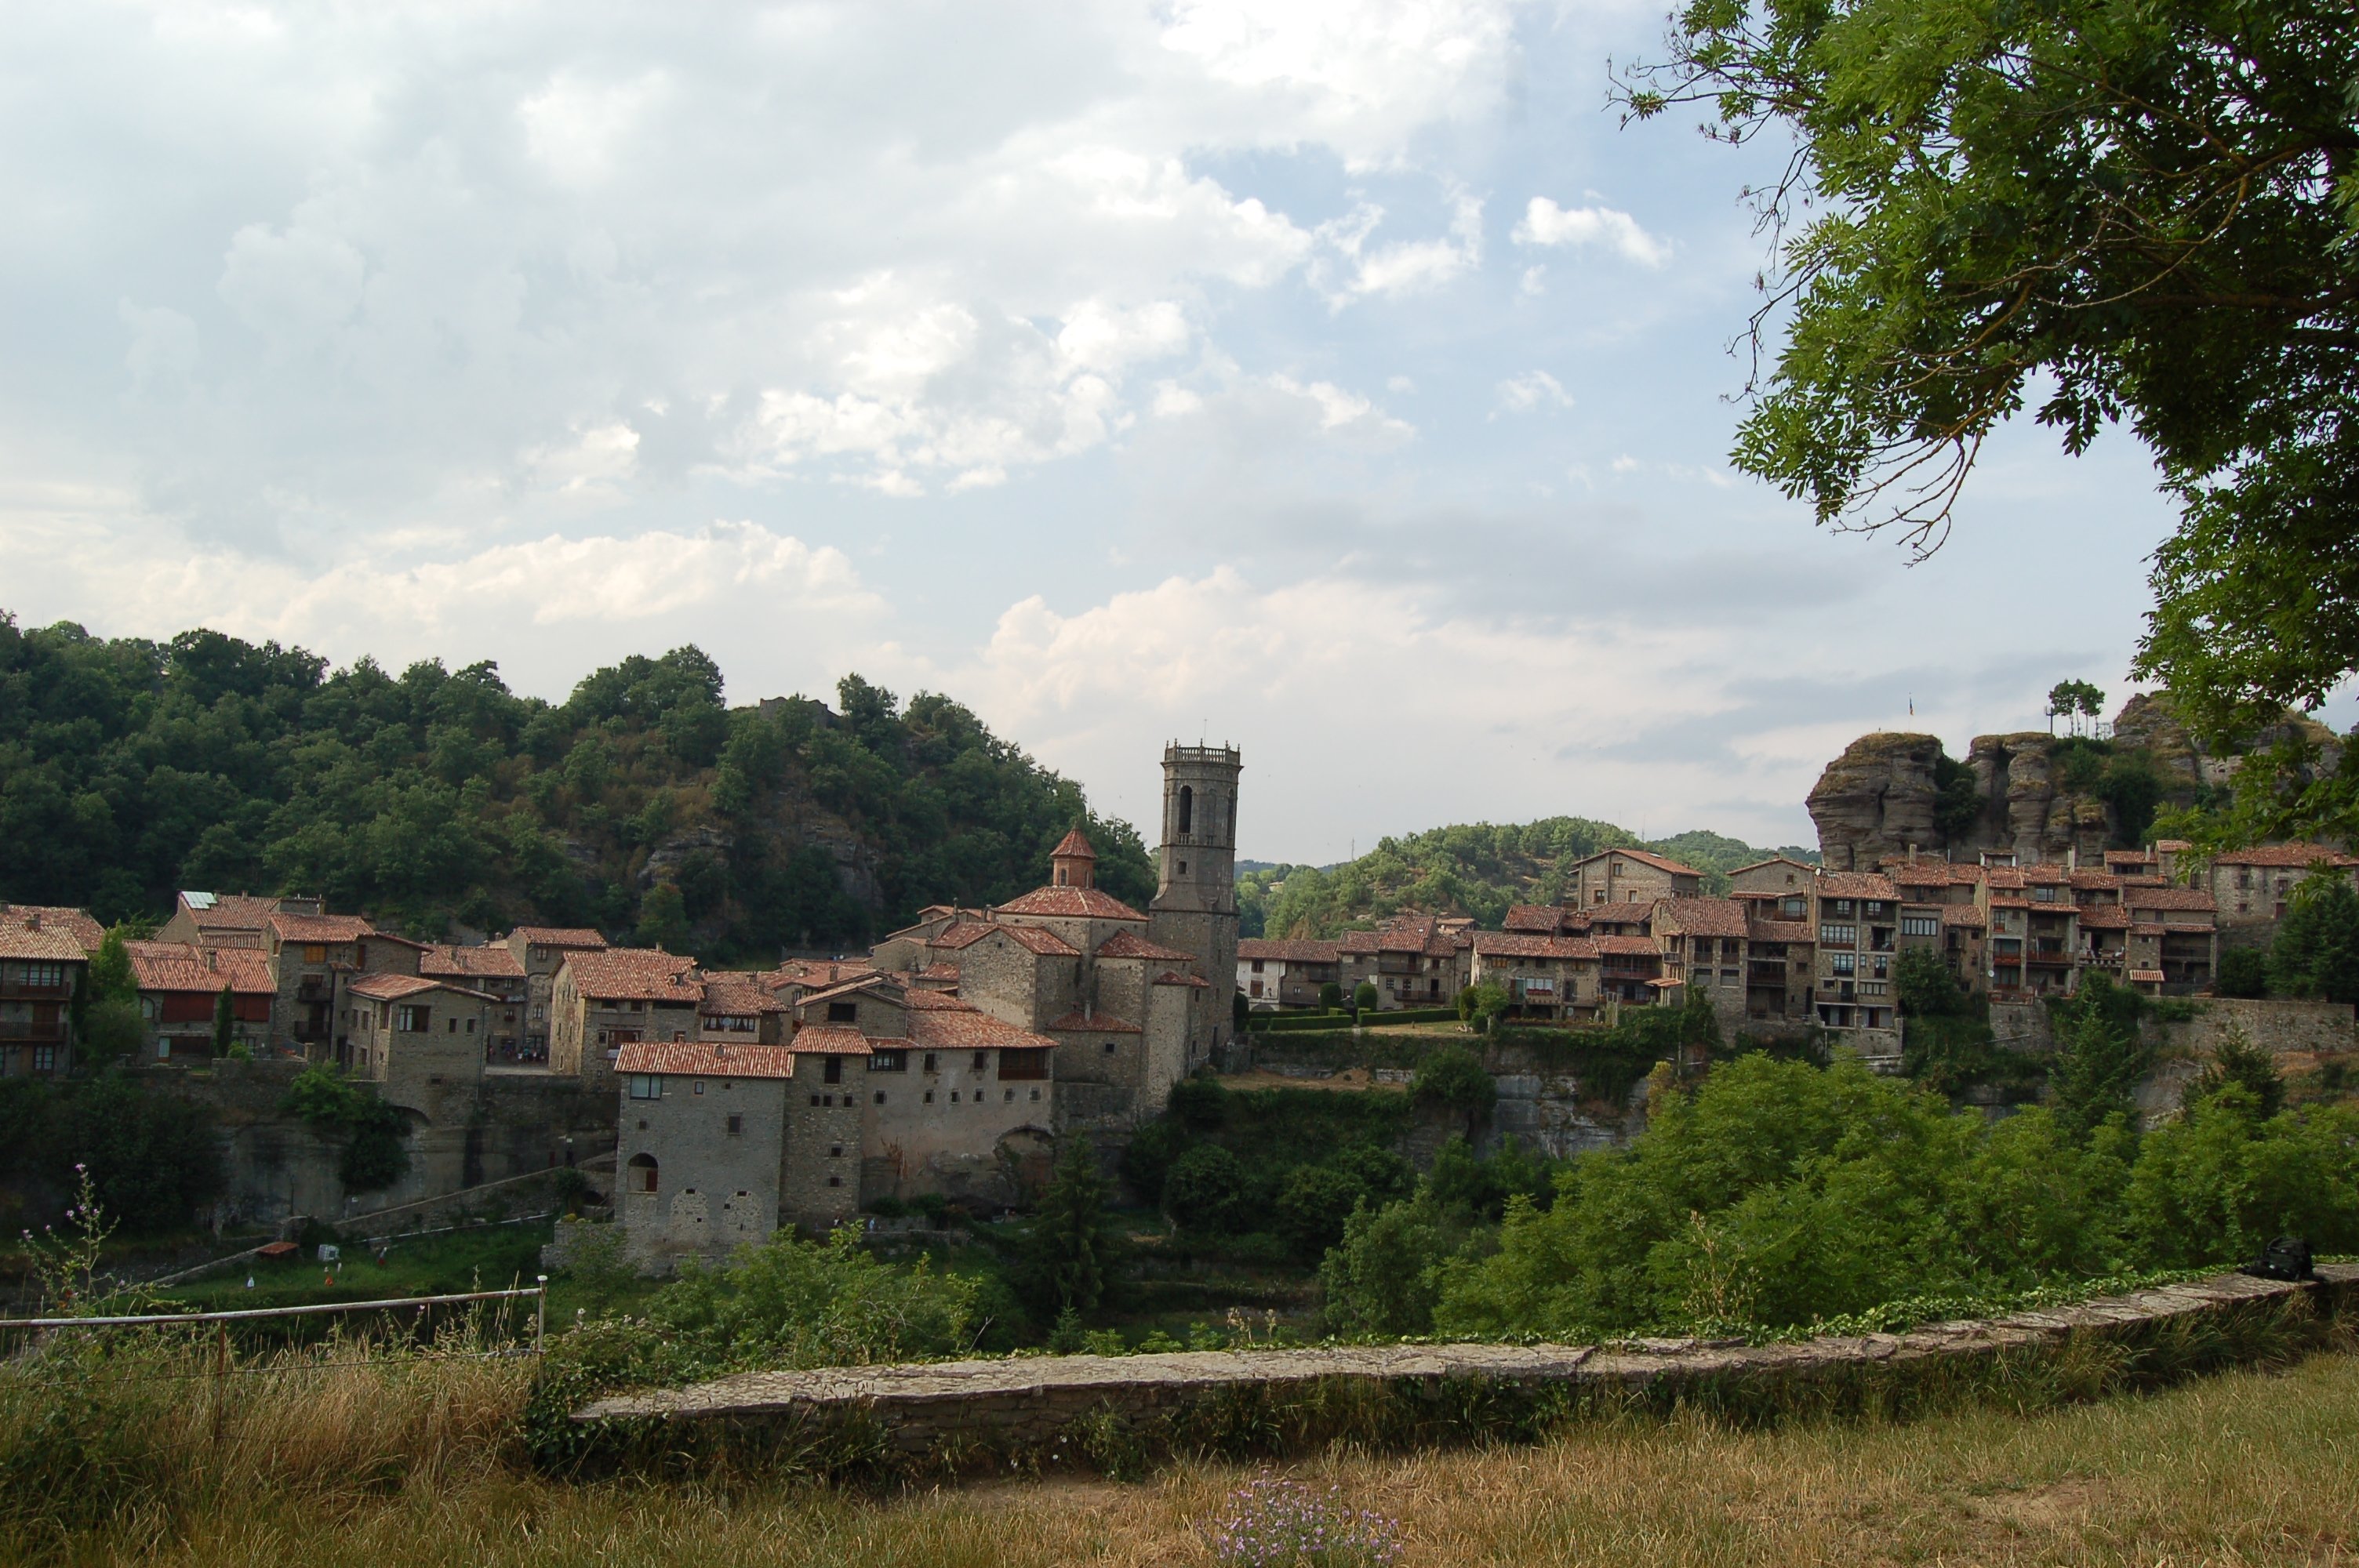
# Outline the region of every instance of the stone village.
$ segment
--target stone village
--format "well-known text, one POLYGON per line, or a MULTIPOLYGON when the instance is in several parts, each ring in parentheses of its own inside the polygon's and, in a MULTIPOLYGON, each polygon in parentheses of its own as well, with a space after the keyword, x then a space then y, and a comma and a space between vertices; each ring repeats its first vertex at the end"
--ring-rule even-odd
MULTIPOLYGON (((1877 1065, 1897 1069, 1900 1043, 1890 978, 1899 952, 1929 946, 1996 1004, 2072 991, 2093 970, 2149 994, 2192 995, 2212 985, 2223 935, 2274 920, 2293 885, 2321 869, 2352 877, 2359 860, 2314 844, 2220 854, 2193 874, 2178 842, 2042 860, 1989 849, 1959 861, 1906 848, 1845 871, 1776 857, 1729 872, 1725 896, 1705 896, 1702 871, 1639 848, 1605 849, 1571 866, 1559 903, 1512 907, 1498 932, 1464 919, 1409 914, 1332 940, 1239 938, 1234 872, 1242 759, 1233 748, 1172 745, 1165 750, 1157 892, 1142 913, 1095 886, 1093 849, 1077 829, 1051 850, 1045 885, 993 908, 930 907, 858 958, 786 960, 768 971, 709 971, 687 955, 612 946, 598 931, 526 926, 478 946, 419 943, 304 898, 183 893, 154 940, 130 943, 151 1063, 206 1061, 223 996, 236 1037, 262 1054, 337 1064, 408 1115, 419 1158, 405 1197, 429 1198, 559 1164, 614 1162, 616 1208, 633 1262, 657 1272, 792 1226, 821 1231, 881 1199, 938 1196, 980 1209, 1006 1208, 1044 1178, 1057 1140, 1077 1134, 1106 1146, 1159 1110, 1172 1084, 1219 1059, 1233 1034, 1233 1010, 1283 1011, 1373 987, 1379 1011, 1448 1008, 1466 986, 1497 985, 1516 1018, 1565 1023, 1610 1022, 1623 1008, 1677 1005, 1700 989, 1732 1033, 1818 1032, 1877 1065)), ((81 910, 0 905, 0 1073, 51 1075, 71 1065, 64 1005, 103 932, 81 910)), ((299 1184, 249 1172, 249 1211, 334 1212, 299 1184)))

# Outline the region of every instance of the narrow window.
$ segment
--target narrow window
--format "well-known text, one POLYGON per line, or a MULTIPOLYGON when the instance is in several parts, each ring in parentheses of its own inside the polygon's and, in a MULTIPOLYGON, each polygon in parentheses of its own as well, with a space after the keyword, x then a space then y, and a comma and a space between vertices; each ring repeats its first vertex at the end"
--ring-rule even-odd
POLYGON ((841 1057, 830 1055, 824 1059, 822 1081, 827 1084, 833 1085, 842 1083, 842 1061, 841 1057))
POLYGON ((1183 836, 1191 832, 1193 798, 1192 786, 1183 784, 1180 790, 1179 803, 1178 832, 1183 836))
POLYGON ((726 1119, 726 1135, 730 1137, 740 1137, 743 1132, 743 1117, 739 1114, 731 1114, 726 1119))

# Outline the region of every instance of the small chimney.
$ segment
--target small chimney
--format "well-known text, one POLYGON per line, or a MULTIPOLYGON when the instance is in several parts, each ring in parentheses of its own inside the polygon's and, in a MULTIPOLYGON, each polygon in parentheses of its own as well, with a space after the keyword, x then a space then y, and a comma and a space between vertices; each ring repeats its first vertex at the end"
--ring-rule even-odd
POLYGON ((27 912, 26 918, 27 930, 36 933, 41 931, 41 915, 38 910, 27 912))

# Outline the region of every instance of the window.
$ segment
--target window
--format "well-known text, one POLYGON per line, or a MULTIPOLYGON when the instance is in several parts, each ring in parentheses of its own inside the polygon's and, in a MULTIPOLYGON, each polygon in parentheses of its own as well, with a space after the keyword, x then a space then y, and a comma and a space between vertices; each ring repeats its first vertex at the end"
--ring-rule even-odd
POLYGON ((857 1022, 857 1003, 850 1000, 829 1001, 827 1011, 827 1022, 833 1023, 852 1023, 857 1022))
POLYGON ((630 1190, 649 1194, 658 1192, 658 1162, 653 1155, 642 1152, 632 1157, 628 1163, 628 1184, 630 1190))
POLYGON ((1832 973, 1838 976, 1850 976, 1855 973, 1856 964, 1856 955, 1847 952, 1837 952, 1830 955, 1832 973))
POLYGON ((985 1051, 976 1051, 973 1054, 972 1069, 979 1072, 987 1070, 989 1064, 989 1053, 985 1051))
POLYGON ((938 1072, 938 1054, 929 1052, 924 1054, 923 1061, 923 1070, 927 1073, 930 1074, 938 1072))
POLYGON ((2043 884, 2032 887, 2031 895, 2034 901, 2049 903, 2056 902, 2057 889, 2051 885, 2043 884))
POLYGON ((67 984, 63 964, 57 962, 29 962, 9 966, 27 989, 64 989, 67 984))
POLYGON ((1805 900, 1799 896, 1783 898, 1779 902, 1780 918, 1791 921, 1801 920, 1805 915, 1805 900))
POLYGON ((531 1010, 531 1020, 536 1022, 543 1022, 545 1018, 545 1007, 541 1004, 535 1004, 531 1010))
POLYGON ((470 1017, 466 1022, 466 1033, 472 1034, 477 1032, 477 1020, 470 1017))
POLYGON ((829 1158, 842 1158, 844 1149, 840 1145, 831 1145, 829 1158))
MULTIPOLYGON (((454 1016, 447 1021, 448 1025, 447 1033, 456 1034, 459 1031, 460 1020, 454 1016)), ((470 1027, 472 1033, 472 1022, 470 1027)))
POLYGON ((693 1094, 700 1096, 703 1095, 706 1090, 705 1081, 700 1078, 693 1081, 693 1094))
POLYGON ((1849 925, 1821 924, 1820 937, 1821 944, 1830 946, 1853 946, 1856 940, 1856 926, 1849 925))
POLYGON ((830 1055, 823 1060, 822 1081, 829 1085, 840 1084, 842 1080, 842 1061, 841 1057, 830 1055))
POLYGON ((1029 1090, 1029 1098, 1033 1101, 1038 1101, 1041 1098, 1041 1091, 1037 1087, 1029 1090))
POLYGON ((907 1066, 907 1052, 901 1049, 881 1049, 872 1051, 868 1063, 868 1070, 873 1073, 883 1072, 904 1072, 907 1066))
POLYGON ((1191 832, 1193 799, 1192 786, 1181 785, 1179 797, 1178 833, 1185 835, 1191 832))
POLYGON ((874 1104, 880 1106, 886 1104, 886 1095, 882 1091, 877 1091, 874 1096, 874 1104))
POLYGON ((38 1074, 54 1074, 57 1066, 57 1047, 53 1044, 37 1044, 33 1049, 33 1071, 38 1074))
POLYGON ((326 963, 327 953, 325 946, 318 944, 306 944, 302 950, 302 961, 312 966, 326 963))
POLYGON ((1265 961, 1261 959, 1253 959, 1251 963, 1251 973, 1257 975, 1265 973, 1265 961))
POLYGON ((408 1033, 427 1032, 430 1027, 430 1011, 426 1006, 405 1004, 395 1009, 395 1029, 398 1032, 408 1033))
POLYGON ((628 1098, 647 1100, 660 1099, 662 1091, 662 1077, 657 1075, 635 1074, 628 1076, 628 1098))
POLYGON ((731 1114, 726 1117, 725 1125, 725 1135, 731 1137, 743 1136, 743 1118, 741 1114, 731 1114))
POLYGON ((1933 936, 1939 934, 1939 917, 1929 915, 1903 915, 1900 925, 1901 934, 1908 936, 1933 936))
POLYGON ((842 1177, 838 1175, 831 1175, 828 1179, 828 1186, 832 1187, 842 1187, 842 1177))

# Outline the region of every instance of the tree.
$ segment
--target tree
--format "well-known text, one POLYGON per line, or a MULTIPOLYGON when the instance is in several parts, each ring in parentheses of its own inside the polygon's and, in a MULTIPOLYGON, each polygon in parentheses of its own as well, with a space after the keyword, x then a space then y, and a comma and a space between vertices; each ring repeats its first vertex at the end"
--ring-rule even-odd
POLYGON ((80 1048, 86 1058, 97 1065, 118 1062, 136 1055, 144 1041, 145 1024, 136 1002, 111 1000, 94 1002, 86 1009, 80 1034, 80 1048))
POLYGON ((1362 1207, 1346 1218, 1341 1241, 1325 1254, 1319 1271, 1324 1295, 1322 1316, 1327 1328, 1335 1334, 1392 1336, 1430 1335, 1443 1268, 1466 1243, 1474 1227, 1467 1211, 1449 1207, 1429 1194, 1421 1193, 1414 1198, 1378 1208, 1362 1207))
POLYGON ((1461 1018, 1478 1033, 1487 1033, 1512 1002, 1512 999, 1506 988, 1494 981, 1486 980, 1481 984, 1464 988, 1458 1000, 1458 1009, 1461 1018))
POLYGON ((1031 1230, 1032 1266, 1039 1283, 1038 1294, 1052 1316, 1071 1313, 1084 1318, 1097 1309, 1104 1293, 1106 1238, 1103 1232, 1106 1184, 1098 1170, 1094 1152, 1085 1137, 1069 1136, 1057 1160, 1051 1181, 1042 1196, 1031 1230))
POLYGON ((2052 735, 2055 719, 2060 716, 2069 718, 2069 732, 2076 736, 2082 733, 2082 719, 2093 719, 2102 714, 2104 695, 2101 689, 2083 680, 2072 679, 2058 683, 2049 693, 2047 712, 2052 735))
POLYGON ((1244 991, 1233 991, 1232 1016, 1233 1033, 1242 1034, 1247 1030, 1251 1011, 1249 1000, 1244 991))
POLYGON ((1966 1011, 1966 997, 1949 964, 1935 948, 1911 946, 1897 956, 1893 968, 1893 995, 1905 1020, 1922 1017, 1954 1016, 1966 1011))
POLYGON ((1496 1084, 1474 1053, 1456 1044, 1443 1045, 1428 1054, 1416 1069, 1411 1087, 1412 1098, 1421 1104, 1436 1105, 1464 1114, 1470 1136, 1477 1120, 1491 1109, 1496 1099, 1496 1084))
POLYGON ((2359 895, 2340 871, 2317 868, 2299 887, 2272 945, 2267 968, 2272 989, 2287 996, 2315 998, 2343 1003, 2359 1001, 2359 895))
POLYGON ((2134 1027, 2125 1027, 2096 1000, 2086 998, 2067 1011, 2060 1034, 2060 1048, 2050 1073, 2051 1096, 2058 1123, 2070 1134, 2085 1137, 2111 1116, 2134 1114, 2130 1093, 2149 1065, 2151 1054, 2134 1027))
POLYGON ((119 924, 105 932, 99 948, 91 956, 88 968, 88 993, 91 1003, 117 1002, 136 1004, 138 997, 136 979, 127 950, 125 930, 119 924))
POLYGON ((1250 1186, 1246 1172, 1235 1155, 1216 1144, 1201 1144, 1187 1150, 1169 1165, 1162 1186, 1162 1208, 1167 1217, 1182 1228, 1222 1235, 1244 1228, 1249 1217, 1250 1186))
POLYGON ((1343 1000, 1343 993, 1340 983, 1332 980, 1322 983, 1319 992, 1319 1005, 1322 1011, 1334 1012, 1341 1011, 1343 1000))
POLYGON ((2256 999, 2267 995, 2269 964, 2267 950, 2257 947, 2229 947, 2220 954, 2217 985, 2221 995, 2231 998, 2256 999))
POLYGON ((2232 1025, 2213 1050, 2212 1058, 2182 1098, 2186 1103, 2214 1098, 2231 1084, 2248 1096, 2257 1115, 2263 1118, 2274 1117, 2284 1106, 2285 1084, 2271 1053, 2255 1044, 2240 1030, 2232 1025))
POLYGON ((1315 1262, 1342 1240, 1347 1220, 1369 1196, 1367 1186, 1347 1172, 1326 1166, 1306 1165, 1292 1170, 1281 1185, 1273 1210, 1277 1231, 1301 1261, 1315 1262))
POLYGON ((1372 981, 1364 980, 1355 985, 1352 1005, 1355 1013, 1364 1013, 1378 1011, 1380 1004, 1380 997, 1376 987, 1372 981))
POLYGON ((2039 392, 2037 414, 2077 454, 2118 419, 2147 443, 2181 508, 2179 528, 2155 557, 2156 607, 2135 673, 2164 680, 2186 714, 2209 733, 2273 719, 2283 704, 2313 707, 2359 663, 2359 582, 2345 545, 2359 526, 2359 290, 2348 261, 2359 217, 2359 151, 2348 96, 2359 71, 2359 28, 2345 0, 2170 0, 2133 7, 2084 0, 2027 6, 1973 0, 1930 10, 1905 0, 1693 0, 1675 17, 1668 60, 1625 76, 1618 91, 1636 118, 1701 101, 1717 138, 1797 137, 1785 175, 1758 199, 1781 255, 1752 324, 1756 357, 1777 322, 1787 326, 1734 447, 1737 466, 1811 502, 1822 524, 1899 531, 1919 552, 1938 547, 1983 442, 2039 392))
POLYGON ((218 1059, 226 1057, 235 1041, 234 996, 230 987, 225 984, 215 999, 212 1025, 211 1049, 212 1056, 218 1059))
POLYGON ((682 894, 674 881, 658 881, 643 898, 636 936, 641 946, 661 947, 675 953, 686 951, 690 942, 682 894))

